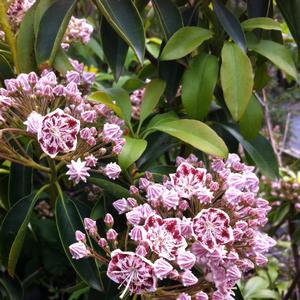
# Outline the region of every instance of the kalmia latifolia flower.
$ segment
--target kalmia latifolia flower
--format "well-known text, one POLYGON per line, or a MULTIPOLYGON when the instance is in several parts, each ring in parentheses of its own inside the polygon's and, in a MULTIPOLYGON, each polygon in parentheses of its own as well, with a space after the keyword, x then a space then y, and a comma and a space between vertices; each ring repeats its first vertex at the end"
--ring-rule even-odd
POLYGON ((88 82, 84 77, 85 73, 78 62, 71 61, 77 67, 77 71, 69 71, 66 77, 59 77, 52 71, 44 70, 40 77, 35 73, 21 74, 15 79, 5 80, 5 88, 0 88, 0 132, 2 132, 0 142, 0 157, 22 164, 40 166, 35 162, 20 154, 27 152, 23 149, 16 149, 16 145, 23 146, 19 143, 12 143, 11 134, 22 135, 29 139, 34 139, 36 143, 31 144, 41 158, 49 156, 52 160, 67 164, 69 179, 76 184, 81 181, 85 182, 91 169, 99 173, 105 174, 112 179, 117 179, 121 171, 120 167, 115 163, 105 164, 100 161, 118 155, 125 142, 122 129, 124 122, 120 119, 105 105, 87 100, 87 94, 93 82, 91 77, 88 82))
POLYGON ((123 287, 121 298, 128 294, 145 294, 147 298, 155 297, 160 294, 167 299, 226 300, 233 299, 233 289, 244 273, 267 262, 266 252, 276 244, 273 239, 261 231, 267 220, 267 214, 270 209, 269 203, 258 195, 259 181, 252 168, 242 163, 236 154, 230 154, 227 160, 212 158, 207 168, 192 154, 186 160, 178 156, 177 161, 178 166, 176 172, 163 177, 162 182, 156 182, 151 173, 146 172, 144 177, 139 180, 138 188, 130 186, 131 197, 117 200, 112 204, 120 215, 125 215, 129 227, 125 245, 126 253, 117 248, 124 244, 122 235, 108 226, 111 215, 106 216, 104 221, 107 226, 107 238, 93 236, 106 253, 112 251, 107 273, 108 277, 123 287))

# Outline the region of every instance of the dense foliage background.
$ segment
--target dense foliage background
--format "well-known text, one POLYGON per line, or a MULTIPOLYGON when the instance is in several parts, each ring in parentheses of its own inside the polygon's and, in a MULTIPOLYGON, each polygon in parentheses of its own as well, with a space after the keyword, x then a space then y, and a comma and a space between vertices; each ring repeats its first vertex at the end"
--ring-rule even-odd
MULTIPOLYGON (((298 97, 298 66, 300 37, 300 3, 296 0, 227 0, 173 0, 96 0, 92 1, 50 0, 39 0, 26 12, 19 29, 15 30, 7 23, 7 8, 11 1, 0 0, 0 25, 6 36, 0 43, 0 83, 21 73, 38 72, 50 67, 62 76, 73 68, 68 58, 76 59, 85 64, 85 71, 95 72, 96 80, 87 98, 105 104, 126 122, 126 143, 117 160, 123 171, 121 178, 113 182, 94 172, 88 182, 74 186, 65 179, 61 183, 64 193, 57 202, 46 190, 36 196, 36 192, 48 178, 44 172, 2 159, 0 173, 0 217, 2 225, 0 231, 0 295, 5 299, 117 299, 118 288, 105 277, 103 270, 98 271, 92 258, 88 263, 73 262, 67 249, 84 217, 90 217, 102 223, 103 216, 112 210, 112 201, 128 196, 128 188, 149 170, 158 178, 174 171, 175 158, 179 155, 186 157, 193 152, 206 163, 210 155, 225 157, 230 153, 239 153, 248 164, 256 166, 261 179, 263 195, 273 206, 265 231, 279 242, 272 251, 268 265, 246 276, 237 289, 236 299, 300 299, 300 262, 298 245, 300 241, 298 202, 300 179, 297 173, 298 163, 287 149, 286 140, 290 134, 285 128, 286 110, 290 110, 290 98, 298 97), (88 44, 73 43, 66 52, 60 46, 72 15, 86 19, 95 29, 88 44), (142 89, 140 103, 135 103, 132 96, 142 89), (273 131, 273 125, 280 125, 281 131, 273 131), (137 117, 132 116, 132 110, 137 110, 137 117)), ((115 227, 125 229, 125 219, 117 218, 115 227)), ((41 159, 41 164, 48 164, 41 159)))

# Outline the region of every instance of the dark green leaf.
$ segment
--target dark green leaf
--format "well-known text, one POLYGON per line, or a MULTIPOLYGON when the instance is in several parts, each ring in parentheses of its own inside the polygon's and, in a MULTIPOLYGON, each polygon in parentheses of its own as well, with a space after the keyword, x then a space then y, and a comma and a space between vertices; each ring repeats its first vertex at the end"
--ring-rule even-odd
POLYGON ((14 73, 13 68, 8 60, 4 55, 0 54, 0 76, 2 80, 7 79, 14 77, 14 73))
POLYGON ((61 46, 61 42, 76 4, 76 0, 56 0, 43 14, 38 25, 37 35, 36 39, 35 50, 36 58, 38 65, 43 64, 52 65, 58 50, 61 46))
POLYGON ((214 90, 218 77, 219 69, 218 60, 215 56, 203 53, 198 56, 194 60, 191 65, 185 72, 183 77, 182 88, 182 101, 185 109, 187 113, 190 117, 195 119, 202 120, 206 116, 209 111, 210 106, 213 98, 213 94, 214 90))
POLYGON ((34 4, 28 11, 25 16, 21 24, 16 40, 16 46, 17 56, 20 72, 29 73, 29 72, 37 70, 37 64, 35 58, 35 51, 34 49, 35 45, 34 22, 34 17, 37 4, 34 4))
POLYGON ((117 0, 96 0, 97 5, 107 20, 126 43, 133 49, 142 64, 145 50, 145 36, 143 24, 140 16, 136 8, 131 0, 125 0, 121 1, 117 0))
POLYGON ((237 140, 239 141, 256 165, 264 175, 272 179, 276 179, 279 175, 278 166, 277 160, 271 145, 263 136, 259 135, 253 140, 249 141, 245 140, 239 132, 237 128, 232 125, 220 125, 225 129, 237 140))
POLYGON ((222 139, 217 135, 215 131, 208 126, 206 124, 196 120, 182 119, 180 120, 170 121, 161 123, 158 125, 154 126, 155 129, 164 132, 181 140, 206 153, 221 157, 226 157, 228 153, 228 149, 222 139))
POLYGON ((240 121, 240 129, 243 136, 247 139, 251 139, 255 138, 259 131, 262 125, 263 119, 264 118, 263 109, 258 101, 255 96, 252 96, 247 107, 245 112, 242 117, 240 121))
POLYGON ((69 251, 69 247, 71 244, 76 242, 75 237, 75 231, 80 230, 84 231, 82 221, 80 215, 76 206, 66 195, 61 195, 57 200, 55 210, 57 229, 58 230, 61 242, 67 256, 71 264, 78 275, 81 279, 95 289, 99 291, 103 290, 103 287, 98 267, 94 259, 90 258, 83 259, 77 260, 72 259, 69 251))
POLYGON ((229 35, 236 44, 245 52, 246 52, 246 41, 244 33, 242 28, 241 25, 236 17, 218 0, 213 0, 214 10, 220 22, 224 29, 229 35))
POLYGON ((249 18, 262 17, 268 16, 271 4, 271 0, 248 0, 247 2, 247 6, 248 14, 249 18))
POLYGON ((73 67, 68 57, 64 51, 64 50, 60 48, 57 52, 54 59, 53 63, 53 67, 63 75, 66 75, 67 71, 72 70, 73 70, 73 67))
POLYGON ((285 20, 289 28, 291 33, 299 47, 300 47, 300 21, 299 23, 300 15, 300 2, 297 0, 276 0, 277 5, 285 20))
POLYGON ((102 45, 105 56, 112 71, 114 75, 116 81, 118 80, 122 73, 126 57, 128 50, 128 46, 119 36, 105 19, 103 19, 101 25, 101 35, 102 45))
POLYGON ((190 27, 184 27, 180 29, 175 33, 172 36, 169 40, 161 53, 160 60, 175 60, 183 57, 192 52, 204 42, 212 37, 212 32, 204 28, 196 27, 188 26, 190 27))
POLYGON ((121 198, 126 198, 130 197, 130 194, 128 190, 116 183, 111 182, 111 181, 100 178, 94 177, 90 177, 88 180, 89 182, 94 184, 100 187, 106 192, 114 197, 116 197, 116 199, 121 198))
POLYGON ((23 300, 24 294, 22 283, 20 281, 17 277, 13 278, 12 278, 8 275, 5 273, 0 273, 0 286, 2 286, 3 287, 8 298, 8 300, 23 300))
POLYGON ((236 121, 240 119, 245 111, 249 102, 252 93, 253 83, 253 76, 251 63, 248 57, 238 46, 233 43, 225 43, 222 50, 221 80, 222 87, 226 104, 232 116, 236 121))
POLYGON ((138 160, 145 150, 147 146, 147 141, 142 139, 135 139, 130 137, 126 137, 126 142, 124 146, 123 147, 122 151, 118 157, 119 164, 123 170, 125 170, 135 162, 138 160))
POLYGON ((152 0, 152 5, 153 3, 154 10, 158 18, 165 40, 167 40, 178 30, 182 27, 183 27, 183 23, 181 15, 177 7, 169 0, 159 1, 161 0, 152 0))

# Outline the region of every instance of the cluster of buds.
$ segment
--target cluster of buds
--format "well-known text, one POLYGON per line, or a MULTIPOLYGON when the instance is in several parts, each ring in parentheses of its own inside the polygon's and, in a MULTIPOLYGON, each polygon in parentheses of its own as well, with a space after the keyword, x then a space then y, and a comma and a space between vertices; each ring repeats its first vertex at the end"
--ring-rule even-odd
POLYGON ((131 94, 130 98, 131 102, 131 109, 132 107, 131 115, 133 119, 138 120, 139 120, 140 116, 140 113, 143 96, 144 96, 145 88, 140 89, 136 90, 131 94))
MULTIPOLYGON (((83 18, 81 19, 72 16, 69 23, 61 45, 64 50, 68 50, 71 44, 75 42, 79 42, 84 44, 88 43, 91 37, 93 30, 93 26, 88 23, 86 19, 83 18)), ((36 0, 15 0, 9 5, 7 13, 9 22, 12 29, 16 34, 24 17, 27 11, 35 4, 36 0)), ((3 31, 0 31, 0 38, 5 40, 5 35, 3 31)))
POLYGON ((295 209, 300 209, 300 171, 296 174, 290 170, 283 169, 281 171, 282 175, 280 179, 275 181, 271 181, 271 180, 263 176, 261 178, 264 190, 261 194, 266 198, 272 200, 272 206, 281 206, 283 202, 288 202, 295 205, 295 209))
POLYGON ((0 131, 1 135, 0 144, 0 157, 22 164, 38 168, 24 150, 18 136, 25 136, 36 141, 42 154, 41 158, 46 156, 63 164, 67 163, 69 179, 76 183, 87 180, 90 169, 99 167, 109 178, 116 179, 121 171, 120 167, 113 162, 105 166, 98 166, 98 160, 110 158, 119 154, 125 142, 122 129, 123 121, 104 105, 94 102, 88 101, 85 93, 94 80, 94 74, 86 72, 69 71, 63 79, 57 77, 54 72, 45 70, 39 78, 34 72, 27 74, 21 74, 15 79, 5 80, 5 88, 0 88, 0 131))
MULTIPOLYGON (((106 276, 124 288, 120 298, 128 294, 146 295, 154 299, 201 300, 207 299, 220 300, 233 300, 233 291, 236 284, 241 278, 243 273, 267 262, 266 252, 275 245, 275 241, 259 230, 267 223, 267 214, 271 208, 267 201, 258 196, 259 182, 253 168, 242 163, 237 155, 231 153, 227 160, 212 159, 208 168, 192 154, 186 160, 178 156, 176 173, 165 176, 162 182, 155 182, 151 173, 147 172, 139 181, 139 186, 130 186, 131 198, 116 200, 113 205, 119 214, 125 214, 128 226, 128 235, 125 239, 125 251, 117 247, 124 244, 116 240, 123 235, 110 228, 107 235, 104 249, 110 258, 106 276)), ((83 255, 72 255, 76 258, 82 258, 90 254, 83 255)))

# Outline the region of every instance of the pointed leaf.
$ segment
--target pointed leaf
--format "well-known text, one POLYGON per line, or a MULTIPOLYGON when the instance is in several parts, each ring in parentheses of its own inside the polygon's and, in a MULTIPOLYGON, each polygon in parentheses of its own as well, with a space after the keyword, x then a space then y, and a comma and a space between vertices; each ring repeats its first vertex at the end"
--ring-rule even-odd
POLYGON ((226 104, 232 116, 236 121, 240 119, 245 111, 249 102, 252 93, 253 83, 253 77, 252 68, 250 60, 246 54, 236 45, 232 43, 225 43, 222 50, 221 80, 222 87, 226 104))
POLYGON ((133 49, 142 64, 145 50, 145 36, 143 24, 140 16, 136 8, 131 0, 125 0, 121 1, 117 0, 96 0, 96 4, 107 20, 126 43, 133 49))
POLYGON ((2 80, 9 79, 15 76, 14 71, 12 66, 8 60, 4 55, 0 54, 0 77, 2 80))
POLYGON ((53 65, 54 69, 56 69, 60 74, 65 75, 66 75, 67 71, 72 70, 74 69, 71 63, 70 62, 69 58, 63 49, 59 48, 54 58, 53 65))
POLYGON ((227 32, 234 42, 245 52, 246 52, 246 41, 244 33, 242 28, 241 25, 236 17, 218 0, 213 0, 214 11, 217 15, 218 19, 226 32, 227 32))
POLYGON ((116 82, 120 77, 122 73, 126 57, 128 50, 128 46, 119 36, 106 20, 107 19, 103 19, 101 25, 101 37, 103 50, 109 66, 113 72, 116 82))
POLYGON ((271 18, 263 17, 257 17, 259 18, 254 18, 248 19, 242 22, 241 24, 243 28, 245 31, 250 30, 256 29, 256 28, 268 30, 277 30, 281 31, 281 24, 271 18))
POLYGON ((126 137, 126 142, 124 146, 123 147, 122 151, 118 157, 118 160, 119 164, 123 170, 125 170, 140 158, 147 146, 147 141, 142 139, 135 139, 130 137, 126 137))
POLYGON ((164 122, 159 124, 154 127, 157 130, 164 132, 177 138, 185 142, 202 151, 213 155, 222 157, 226 157, 228 153, 228 149, 222 139, 217 135, 215 131, 205 124, 199 121, 186 119, 182 119, 180 120, 164 122))
POLYGON ((279 176, 278 165, 274 152, 270 144, 263 136, 259 135, 253 140, 249 141, 245 140, 239 132, 235 126, 231 125, 220 125, 231 134, 244 148, 256 165, 264 175, 270 178, 275 180, 279 176))
POLYGON ((78 230, 84 231, 83 224, 80 215, 76 206, 74 202, 69 199, 66 195, 62 195, 57 199, 55 208, 56 222, 57 228, 62 245, 68 258, 70 263, 81 279, 88 284, 93 288, 99 291, 103 290, 102 283, 98 267, 95 260, 91 258, 76 260, 72 259, 71 255, 69 251, 69 247, 71 244, 76 242, 75 237, 75 231, 78 230))
POLYGON ((261 106, 258 100, 252 95, 251 97, 248 105, 245 112, 242 117, 240 121, 240 129, 243 136, 247 139, 252 139, 256 137, 259 132, 261 128, 264 116, 262 107, 261 106))
POLYGON ((249 18, 262 17, 264 17, 268 15, 271 5, 271 0, 248 0, 247 2, 247 6, 248 14, 249 18))
POLYGON ((177 7, 169 0, 159 1, 161 0, 152 0, 152 5, 153 3, 154 10, 158 18, 165 40, 167 40, 178 30, 182 27, 183 27, 183 23, 181 15, 177 7))
POLYGON ((45 63, 48 65, 52 65, 57 52, 61 45, 60 45, 76 4, 76 0, 56 0, 43 14, 38 25, 37 35, 35 47, 36 60, 39 65, 45 63))
POLYGON ((279 68, 281 69, 296 80, 297 80, 297 72, 295 64, 292 57, 291 53, 287 48, 280 44, 269 40, 262 40, 258 42, 250 41, 248 41, 248 47, 252 50, 260 54, 268 59, 272 62, 279 68))
POLYGON ((196 57, 189 68, 185 72, 183 77, 182 88, 182 99, 183 105, 187 113, 190 117, 195 119, 202 120, 206 116, 209 111, 210 106, 213 98, 213 94, 216 83, 218 78, 219 68, 218 61, 217 57, 208 54, 202 53, 196 57))
POLYGON ((204 42, 212 37, 212 32, 206 29, 198 27, 194 27, 190 26, 191 27, 184 27, 180 29, 175 33, 172 36, 169 40, 161 53, 160 60, 175 60, 183 57, 192 52, 204 42))
POLYGON ((141 106, 140 119, 139 125, 141 125, 146 118, 151 114, 158 103, 165 89, 165 84, 162 80, 158 79, 153 79, 150 83, 146 85, 145 89, 145 93, 144 93, 141 106))

